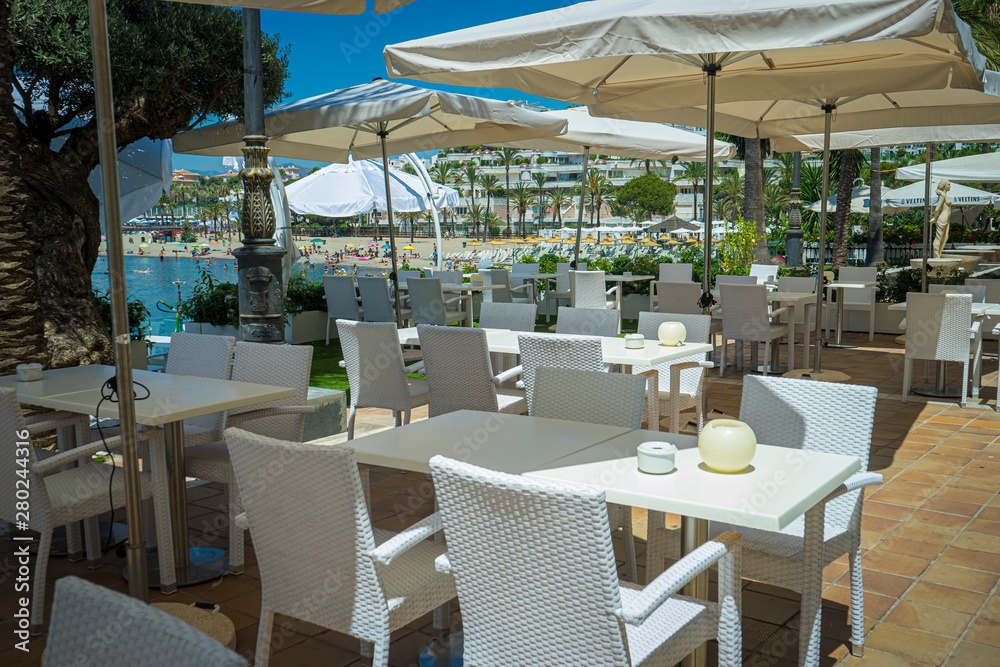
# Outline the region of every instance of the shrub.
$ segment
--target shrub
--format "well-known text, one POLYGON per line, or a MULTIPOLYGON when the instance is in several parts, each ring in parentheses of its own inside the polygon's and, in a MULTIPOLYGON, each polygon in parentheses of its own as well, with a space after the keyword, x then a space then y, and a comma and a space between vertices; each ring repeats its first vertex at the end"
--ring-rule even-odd
MULTIPOLYGON (((137 341, 146 340, 147 334, 146 322, 150 316, 150 312, 143 302, 136 298, 127 302, 127 312, 130 338, 137 341)), ((92 301, 108 332, 113 335, 112 309, 109 292, 101 293, 96 290, 92 290, 92 301)))
POLYGON ((321 280, 310 280, 304 271, 299 271, 290 277, 285 292, 284 309, 286 313, 298 313, 308 311, 327 311, 324 286, 321 280))
POLYGON ((199 278, 195 283, 190 297, 180 305, 179 312, 181 316, 189 321, 207 323, 214 326, 239 326, 239 313, 238 286, 234 283, 218 281, 206 269, 201 269, 199 278))

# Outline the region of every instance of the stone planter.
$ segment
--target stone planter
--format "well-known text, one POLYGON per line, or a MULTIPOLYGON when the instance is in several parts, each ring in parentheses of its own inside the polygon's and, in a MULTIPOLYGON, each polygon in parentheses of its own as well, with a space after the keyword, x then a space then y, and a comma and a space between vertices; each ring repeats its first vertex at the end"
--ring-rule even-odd
MULTIPOLYGON (((285 325, 285 342, 291 344, 301 344, 321 340, 325 340, 328 315, 327 311, 306 311, 301 313, 289 314, 289 324, 285 325)), ((335 333, 335 327, 332 327, 331 335, 335 333)))

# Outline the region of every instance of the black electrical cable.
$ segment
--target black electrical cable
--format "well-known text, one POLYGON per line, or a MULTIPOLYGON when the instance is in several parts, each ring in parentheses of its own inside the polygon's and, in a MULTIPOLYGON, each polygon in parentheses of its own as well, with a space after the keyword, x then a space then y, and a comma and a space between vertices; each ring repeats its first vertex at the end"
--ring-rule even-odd
MULTIPOLYGON (((112 376, 101 386, 101 398, 95 409, 98 431, 106 450, 111 458, 111 474, 109 478, 109 500, 111 515, 110 523, 111 525, 105 545, 102 552, 108 552, 111 547, 111 542, 114 532, 114 523, 115 505, 113 497, 113 479, 116 467, 114 463, 113 455, 109 448, 101 426, 100 409, 104 402, 118 403, 117 376, 112 376)), ((145 396, 139 397, 133 388, 133 400, 146 400, 150 395, 150 390, 144 385, 134 380, 133 385, 137 385, 146 391, 145 396)))

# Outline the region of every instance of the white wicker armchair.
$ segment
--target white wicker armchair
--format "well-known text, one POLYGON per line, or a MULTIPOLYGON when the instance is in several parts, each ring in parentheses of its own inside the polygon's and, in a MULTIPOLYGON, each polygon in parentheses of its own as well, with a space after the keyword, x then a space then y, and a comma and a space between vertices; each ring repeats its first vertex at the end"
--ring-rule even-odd
MULTIPOLYGON (((794 335, 802 335, 803 349, 803 368, 808 368, 810 364, 811 343, 810 342, 811 334, 816 331, 816 319, 814 315, 815 301, 812 300, 792 305, 792 312, 786 318, 794 321, 794 335)), ((817 279, 809 277, 786 277, 778 278, 778 292, 816 293, 817 279)))
MULTIPOLYGON (((306 345, 296 346, 241 342, 236 344, 232 380, 236 381, 292 388, 296 396, 258 404, 227 414, 227 426, 236 426, 258 434, 296 441, 302 440, 306 415, 316 410, 307 404, 313 347, 306 345)), ((228 495, 229 521, 230 573, 241 574, 244 568, 244 532, 234 519, 243 510, 225 440, 221 439, 214 442, 185 447, 185 469, 188 476, 226 485, 228 495)))
MULTIPOLYGON (((569 262, 559 262, 557 265, 557 274, 561 274, 556 278, 548 278, 546 281, 547 290, 545 294, 546 318, 546 322, 551 322, 551 308, 552 304, 560 300, 571 300, 572 294, 570 287, 569 273, 573 264, 569 262)), ((583 271, 587 270, 587 262, 580 262, 576 269, 583 271)))
POLYGON ((338 319, 337 324, 340 335, 344 358, 341 364, 347 369, 351 402, 348 423, 348 439, 353 439, 357 409, 368 407, 393 410, 394 426, 409 423, 412 408, 428 404, 428 389, 425 383, 410 383, 405 375, 409 372, 414 372, 424 365, 422 361, 405 368, 397 331, 393 323, 355 322, 338 319))
POLYGON ((63 667, 69 665, 101 665, 112 667, 139 665, 146 667, 244 667, 248 662, 241 656, 185 622, 134 598, 70 575, 56 581, 51 625, 42 661, 43 667, 63 667))
POLYGON ((621 287, 617 285, 609 289, 605 289, 605 271, 577 271, 570 272, 571 297, 571 307, 576 308, 615 309, 617 305, 614 296, 621 287))
POLYGON ((501 382, 512 375, 521 374, 527 400, 529 414, 533 414, 532 406, 535 376, 535 370, 542 366, 592 371, 606 371, 600 339, 596 337, 576 336, 563 336, 547 334, 518 334, 518 342, 521 359, 521 365, 501 375, 501 382))
MULTIPOLYGON (((121 446, 119 437, 76 447, 39 461, 30 436, 66 426, 83 428, 77 417, 48 421, 35 421, 29 426, 25 423, 14 388, 0 388, 0 447, 11 457, 0 469, 0 518, 12 523, 24 522, 26 529, 41 533, 37 556, 34 560, 34 577, 29 631, 32 636, 42 634, 44 625, 46 579, 53 529, 101 515, 112 507, 119 508, 125 505, 124 475, 113 466, 91 461, 95 453, 121 446), (25 489, 30 492, 27 501, 20 492, 25 489), (25 461, 24 465, 15 465, 15 459, 25 461), (28 477, 22 477, 19 470, 26 470, 28 477), (59 468, 79 464, 64 470, 59 468)), ((176 589, 164 452, 162 447, 152 447, 152 472, 139 473, 142 499, 153 498, 156 515, 157 538, 160 545, 160 563, 163 570, 160 589, 169 594, 176 589)), ((89 529, 85 533, 90 567, 100 567, 100 540, 95 530, 89 529)))
MULTIPOLYGON (((651 386, 652 399, 665 409, 670 421, 670 432, 678 433, 680 429, 680 411, 695 408, 699 432, 703 424, 703 401, 706 385, 706 370, 713 367, 713 363, 707 360, 704 353, 686 357, 652 367, 634 366, 632 372, 644 375, 652 379, 651 386)), ((640 312, 637 332, 648 339, 657 340, 659 326, 665 322, 681 322, 687 331, 686 340, 694 342, 709 342, 712 319, 710 315, 640 312)), ((659 430, 659 424, 649 423, 650 430, 659 430)))
POLYGON ((352 276, 335 276, 323 275, 324 294, 327 306, 328 318, 326 330, 326 344, 329 345, 331 324, 337 319, 362 320, 363 312, 359 305, 359 299, 352 276))
MULTIPOLYGON (((359 271, 357 282, 363 306, 363 314, 365 322, 396 322, 395 308, 389 292, 389 284, 387 278, 372 276, 362 276, 359 271)), ((401 321, 406 321, 412 318, 412 311, 403 307, 399 313, 401 321)))
POLYGON ((455 296, 445 300, 441 278, 426 278, 412 277, 407 280, 407 287, 409 294, 409 302, 413 315, 412 320, 415 325, 424 324, 445 325, 457 322, 465 322, 467 326, 472 327, 472 319, 471 294, 455 296), (463 311, 462 307, 463 303, 467 304, 463 311))
MULTIPOLYGON (((860 526, 865 486, 882 483, 882 474, 867 472, 877 390, 872 387, 774 377, 745 376, 739 418, 751 426, 759 442, 801 450, 854 455, 861 460, 863 472, 856 473, 815 507, 779 532, 750 529, 714 522, 710 524, 710 535, 727 530, 739 530, 744 538, 744 577, 797 591, 803 594, 803 612, 818 613, 800 626, 800 646, 807 646, 816 653, 808 664, 818 664, 820 609, 823 567, 846 553, 849 558, 851 584, 852 652, 857 656, 862 655, 864 638, 863 581, 860 547, 860 526), (818 553, 808 554, 807 534, 821 545, 818 553)), ((647 572, 651 577, 662 569, 664 555, 679 552, 676 532, 664 530, 663 513, 650 512, 647 551, 647 572)))
MULTIPOLYGON (((459 410, 471 410, 520 414, 527 412, 527 402, 522 392, 498 391, 496 385, 501 382, 493 373, 485 331, 477 328, 438 326, 419 324, 417 328, 429 390, 429 416, 433 417, 459 410)), ((520 304, 495 304, 511 306, 520 304)))
MULTIPOLYGON (((844 300, 843 307, 844 311, 867 311, 869 315, 869 341, 874 340, 875 302, 875 294, 878 287, 874 286, 865 289, 855 288, 838 290, 837 298, 844 300)), ((875 283, 877 279, 877 267, 841 267, 838 276, 838 282, 851 283, 875 283)), ((836 323, 836 316, 837 302, 832 299, 831 295, 835 288, 827 288, 827 297, 826 301, 827 313, 826 336, 830 337, 831 325, 836 323)))
POLYGON ((452 576, 436 572, 433 564, 444 548, 426 539, 441 528, 436 514, 397 534, 372 527, 354 451, 345 447, 284 442, 235 429, 227 429, 226 438, 246 510, 241 522, 249 526, 260 569, 262 600, 255 663, 256 667, 267 667, 274 614, 283 614, 374 643, 374 665, 386 666, 391 633, 455 597, 452 576))
POLYGON ((790 306, 769 311, 765 285, 723 284, 720 289, 722 298, 722 313, 723 327, 721 349, 719 357, 719 375, 722 376, 727 362, 728 340, 737 340, 737 367, 742 369, 742 342, 751 343, 751 363, 756 363, 758 343, 763 342, 765 346, 763 374, 768 375, 768 362, 777 367, 780 338, 787 336, 789 340, 789 367, 793 366, 794 322, 775 323, 779 316, 791 312, 790 306))
POLYGON ((982 340, 981 321, 972 319, 972 294, 932 294, 908 293, 906 304, 906 337, 903 373, 903 385, 902 402, 906 401, 912 385, 913 360, 929 360, 958 362, 963 365, 960 405, 966 407, 970 372, 970 354, 973 358, 973 397, 979 397, 979 380, 977 370, 981 368, 982 340))
POLYGON ((481 304, 479 327, 483 329, 503 329, 521 332, 534 332, 537 305, 524 303, 505 303, 485 302, 481 304))
POLYGON ((617 335, 618 323, 618 314, 616 310, 606 310, 590 308, 559 307, 555 333, 563 335, 579 335, 613 337, 617 335))
POLYGON ((515 287, 511 286, 509 272, 505 269, 483 269, 478 272, 482 275, 484 286, 497 286, 492 289, 483 290, 483 301, 494 303, 534 303, 529 293, 533 286, 530 282, 515 287), (514 296, 515 291, 525 296, 514 296))
POLYGON ((463 618, 465 663, 472 665, 673 665, 707 640, 719 639, 719 665, 733 667, 742 663, 740 612, 740 536, 730 532, 701 546, 642 590, 619 586, 608 523, 604 491, 594 487, 543 482, 496 472, 437 456, 430 461, 440 512, 448 540, 448 553, 437 560, 438 569, 454 573, 463 618), (719 603, 676 595, 682 586, 717 561, 719 565, 719 603))

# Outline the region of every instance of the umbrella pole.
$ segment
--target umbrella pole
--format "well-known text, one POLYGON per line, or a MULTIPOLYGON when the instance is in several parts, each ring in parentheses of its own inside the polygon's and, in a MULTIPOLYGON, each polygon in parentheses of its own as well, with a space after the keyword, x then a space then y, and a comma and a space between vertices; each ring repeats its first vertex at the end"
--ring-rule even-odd
POLYGON ((590 147, 584 145, 583 162, 583 177, 581 181, 580 203, 578 209, 578 219, 576 240, 575 244, 574 259, 572 266, 574 271, 579 264, 579 257, 581 242, 584 206, 586 188, 587 166, 589 161, 590 147))
POLYGON ((93 55, 99 148, 104 196, 114 343, 118 392, 118 408, 121 433, 127 529, 126 561, 129 572, 129 595, 145 602, 149 600, 146 556, 142 520, 142 507, 136 437, 135 411, 130 351, 130 344, 121 224, 119 184, 106 8, 105 0, 89 0, 90 28, 93 55))
POLYGON ((930 229, 930 221, 931 169, 931 165, 936 146, 932 143, 927 144, 925 163, 925 194, 924 213, 923 236, 923 252, 921 286, 921 292, 926 294, 928 287, 928 280, 927 276, 930 247, 929 239, 930 229))
POLYGON ((821 215, 819 240, 816 297, 815 332, 814 337, 815 343, 813 373, 821 373, 821 355, 823 347, 820 337, 822 320, 824 281, 825 255, 825 249, 827 230, 830 156, 830 145, 832 125, 832 114, 836 107, 831 99, 822 108, 825 113, 824 140, 823 175, 821 199, 821 215))
POLYGON ((394 232, 393 211, 391 196, 390 178, 386 142, 388 134, 388 124, 380 120, 378 134, 380 141, 382 152, 383 169, 385 182, 387 222, 389 231, 389 237, 391 260, 390 280, 394 283, 396 318, 397 327, 401 326, 401 315, 399 289, 398 281, 396 248, 394 232))
MULTIPOLYGON (((703 64, 703 70, 707 76, 706 170, 705 221, 704 229, 705 233, 703 267, 703 294, 699 303, 704 309, 707 315, 713 301, 711 296, 712 234, 714 174, 714 142, 716 77, 722 66, 715 62, 715 56, 711 55, 710 62, 703 64)), ((724 365, 726 360, 721 360, 724 365)))

